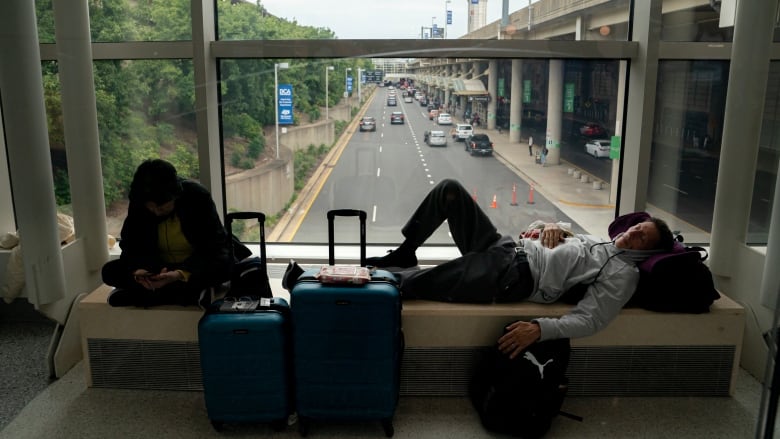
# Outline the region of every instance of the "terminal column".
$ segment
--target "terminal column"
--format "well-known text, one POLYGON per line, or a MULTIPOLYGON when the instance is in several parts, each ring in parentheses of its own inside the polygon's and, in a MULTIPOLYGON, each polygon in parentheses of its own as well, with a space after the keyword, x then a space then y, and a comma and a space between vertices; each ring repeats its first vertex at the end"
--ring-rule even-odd
POLYGON ((28 300, 37 307, 66 298, 66 283, 58 230, 57 215, 42 78, 42 70, 34 2, 18 0, 0 2, 0 28, 4 29, 0 41, 0 88, 5 121, 4 127, 8 161, 15 165, 10 167, 10 177, 19 234, 24 242, 24 270, 28 300))
POLYGON ((522 60, 514 59, 512 61, 511 77, 510 100, 509 131, 509 139, 510 143, 519 142, 521 135, 522 98, 523 91, 521 86, 522 82, 522 60))
POLYGON ((547 122, 547 129, 545 142, 548 152, 546 159, 546 163, 552 165, 556 165, 560 164, 560 146, 563 104, 562 96, 563 84, 563 74, 564 64, 562 59, 549 60, 549 72, 547 122))
POLYGON ((498 70, 498 62, 494 60, 489 61, 488 88, 489 100, 487 104, 487 116, 486 114, 487 129, 492 130, 496 128, 496 116, 497 94, 498 70))

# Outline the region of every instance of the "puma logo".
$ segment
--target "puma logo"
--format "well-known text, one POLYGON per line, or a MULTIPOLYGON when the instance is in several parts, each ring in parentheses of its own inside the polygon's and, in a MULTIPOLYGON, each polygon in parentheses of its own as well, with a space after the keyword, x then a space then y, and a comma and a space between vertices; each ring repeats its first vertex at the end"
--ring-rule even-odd
POLYGON ((542 381, 544 378, 544 368, 550 363, 554 361, 555 360, 551 359, 547 360, 544 364, 540 364, 534 355, 530 352, 526 352, 523 357, 533 364, 539 369, 540 374, 542 381))

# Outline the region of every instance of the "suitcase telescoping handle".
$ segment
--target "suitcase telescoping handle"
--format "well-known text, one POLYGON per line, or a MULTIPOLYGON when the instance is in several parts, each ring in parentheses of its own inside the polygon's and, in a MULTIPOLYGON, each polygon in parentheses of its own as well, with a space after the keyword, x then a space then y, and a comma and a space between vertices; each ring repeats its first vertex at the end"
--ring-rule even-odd
POLYGON ((336 209, 327 212, 328 224, 329 265, 335 265, 335 238, 334 221, 336 216, 355 216, 359 217, 360 227, 360 266, 366 266, 366 223, 367 215, 365 211, 353 209, 336 209))
MULTIPOLYGON (((265 265, 267 260, 266 255, 266 249, 264 225, 266 217, 264 213, 258 212, 244 211, 246 212, 232 212, 227 214, 225 218, 225 222, 228 233, 232 236, 232 224, 234 220, 238 220, 257 219, 259 225, 261 262, 265 265)), ((231 244, 232 246, 232 239, 231 244)))

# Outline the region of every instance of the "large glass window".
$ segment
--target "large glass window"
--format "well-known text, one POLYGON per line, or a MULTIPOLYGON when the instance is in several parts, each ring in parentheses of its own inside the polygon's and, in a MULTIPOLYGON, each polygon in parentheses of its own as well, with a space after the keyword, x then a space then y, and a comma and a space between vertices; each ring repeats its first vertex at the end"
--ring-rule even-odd
POLYGON ((197 179, 199 174, 195 131, 192 62, 188 60, 115 60, 95 62, 96 97, 108 228, 108 233, 118 236, 127 210, 127 195, 134 171, 143 160, 151 158, 163 158, 172 162, 182 177, 197 179))
MULTIPOLYGON (((608 149, 603 147, 616 132, 619 73, 617 60, 567 60, 554 63, 542 60, 477 59, 298 59, 225 59, 220 61, 224 157, 228 211, 260 210, 268 214, 267 230, 271 242, 321 243, 326 241, 325 211, 338 208, 362 209, 369 213, 368 233, 371 243, 398 243, 404 222, 433 185, 446 178, 456 179, 468 188, 501 232, 516 235, 535 219, 571 222, 577 231, 604 235, 607 223, 592 229, 574 215, 565 214, 561 199, 587 204, 591 193, 605 199, 596 206, 610 214, 614 208, 608 205, 609 191, 592 189, 594 181, 611 182, 613 169, 608 149), (494 149, 489 157, 475 157, 467 138, 458 136, 458 124, 469 124, 475 133, 487 136, 494 149), (541 180, 550 190, 572 176, 565 169, 572 168, 592 179, 575 183, 568 195, 553 192, 526 197, 541 180), (553 152, 544 168, 537 157, 546 143, 553 152), (446 145, 433 145, 429 138, 433 132, 442 132, 446 145), (536 182, 528 173, 541 172, 536 182), (363 125, 363 118, 373 119, 373 124, 363 125), (551 81, 552 69, 559 80, 551 81)), ((446 225, 427 243, 452 245, 446 225)), ((353 241, 357 236, 346 226, 340 229, 353 241)))
POLYGON ((47 121, 49 132, 49 142, 54 181, 55 199, 59 210, 65 213, 70 213, 71 198, 70 193, 70 183, 68 177, 68 170, 62 108, 60 84, 58 73, 58 63, 46 60, 42 65, 43 86, 47 121))
MULTIPOLYGON (((664 10, 661 39, 665 41, 686 42, 731 42, 733 38, 733 25, 720 27, 721 17, 721 7, 726 8, 723 12, 726 16, 733 15, 733 6, 722 6, 722 2, 710 1, 709 4, 702 4, 691 6, 684 2, 679 2, 675 4, 671 2, 664 2, 664 10), (731 15, 727 12, 731 10, 731 15)), ((737 2, 725 2, 734 4, 737 2)))
MULTIPOLYGON (((89 5, 91 40, 95 42, 163 41, 191 40, 192 31, 191 20, 191 0, 146 0, 140 1, 118 0, 90 0, 89 5)), ((39 39, 41 43, 53 43, 55 39, 52 0, 36 0, 36 8, 38 23, 39 39)))
POLYGON ((690 242, 709 242, 709 234, 711 230, 723 125, 725 102, 728 79, 728 63, 724 61, 663 61, 659 65, 654 123, 648 202, 656 208, 669 213, 694 226, 695 230, 684 237, 690 242))
POLYGON ((219 40, 347 39, 430 40, 477 39, 524 39, 529 40, 566 39, 597 40, 623 40, 627 39, 628 3, 622 0, 603 2, 579 2, 574 6, 562 7, 559 1, 539 0, 512 4, 504 20, 501 1, 465 1, 445 0, 426 2, 403 0, 365 4, 342 0, 333 0, 326 2, 314 2, 306 0, 266 0, 256 3, 219 0, 219 40), (564 17, 569 17, 565 26, 558 26, 564 17))
POLYGON ((766 245, 767 241, 775 193, 778 169, 780 162, 780 79, 780 62, 774 61, 770 63, 770 69, 764 108, 756 171, 748 232, 748 244, 766 245))

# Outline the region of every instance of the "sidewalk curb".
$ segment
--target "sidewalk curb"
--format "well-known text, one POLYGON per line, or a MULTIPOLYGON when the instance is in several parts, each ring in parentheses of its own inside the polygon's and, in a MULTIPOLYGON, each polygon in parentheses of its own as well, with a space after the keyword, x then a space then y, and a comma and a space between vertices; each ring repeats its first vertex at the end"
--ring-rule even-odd
POLYGON ((526 182, 533 185, 535 191, 549 200, 554 204, 559 203, 574 207, 593 208, 605 209, 606 208, 614 208, 615 204, 591 204, 565 200, 560 198, 556 198, 549 193, 539 181, 536 180, 514 163, 505 155, 494 149, 494 154, 506 165, 512 169, 526 182))

